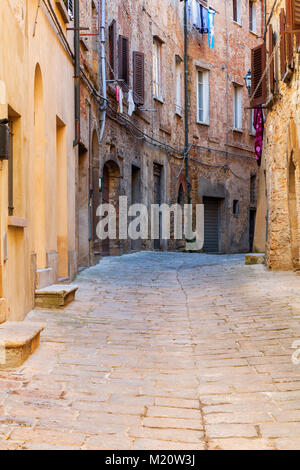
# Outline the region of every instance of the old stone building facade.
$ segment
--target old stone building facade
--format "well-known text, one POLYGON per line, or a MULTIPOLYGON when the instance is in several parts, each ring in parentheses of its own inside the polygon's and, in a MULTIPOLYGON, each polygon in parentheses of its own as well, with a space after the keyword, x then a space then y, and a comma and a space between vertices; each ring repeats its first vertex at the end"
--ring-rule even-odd
POLYGON ((74 138, 74 98, 73 31, 67 31, 70 17, 64 2, 24 0, 8 0, 0 3, 0 111, 1 125, 0 196, 0 323, 6 320, 22 320, 28 311, 34 307, 34 289, 55 283, 59 278, 72 278, 77 270, 75 238, 75 166, 76 150, 73 146, 74 138), (10 134, 10 144, 8 148, 4 135, 10 134))
MULTIPOLYGON (((103 179, 103 190, 99 199, 116 203, 119 195, 128 195, 128 202, 142 202, 146 204, 187 202, 187 184, 183 159, 184 147, 184 66, 183 3, 176 0, 153 1, 137 0, 129 2, 121 1, 107 2, 107 49, 109 82, 108 89, 109 100, 106 125, 103 140, 100 146, 100 175, 103 179), (128 115, 128 97, 132 90, 136 108, 132 115, 128 115), (122 88, 124 96, 123 114, 117 101, 117 87, 122 88), (138 59, 142 65, 142 79, 137 64, 138 59)), ((249 97, 243 79, 250 67, 251 49, 260 42, 264 11, 263 2, 214 0, 210 2, 200 1, 201 5, 215 9, 215 44, 213 50, 208 47, 208 34, 202 34, 194 24, 192 12, 188 20, 188 72, 190 181, 192 185, 192 203, 205 203, 206 234, 205 251, 226 252, 246 252, 251 248, 254 231, 256 204, 255 193, 257 166, 254 156, 254 140, 249 107, 249 97)), ((173 249, 177 246, 175 241, 155 240, 138 242, 102 243, 101 254, 124 252, 132 249, 149 248, 173 249)))
MULTIPOLYGON (((119 196, 127 196, 129 207, 132 203, 157 204, 187 203, 188 188, 184 158, 185 127, 184 112, 184 3, 177 0, 117 0, 79 0, 79 15, 75 18, 75 0, 9 0, 1 3, 0 30, 3 45, 0 49, 0 86, 1 136, 0 187, 0 321, 22 319, 33 306, 35 289, 72 279, 80 268, 94 264, 105 254, 119 254, 142 249, 177 249, 183 246, 179 241, 162 239, 161 230, 153 241, 150 236, 143 240, 122 239, 99 241, 96 230, 100 219, 97 209, 100 203, 112 202, 118 212, 119 196), (6 133, 10 133, 10 148, 4 146, 6 133)), ((189 177, 193 204, 205 203, 205 252, 247 252, 251 246, 256 208, 255 190, 257 166, 253 152, 253 138, 250 122, 249 99, 243 78, 250 67, 250 50, 258 43, 262 28, 263 2, 213 0, 209 1, 189 1, 188 22, 188 71, 189 177), (201 4, 207 16, 208 7, 215 12, 214 47, 209 49, 207 31, 200 31, 195 18, 195 11, 201 4)))
POLYGON ((78 164, 76 176, 76 223, 78 262, 79 269, 95 264, 99 260, 100 252, 99 242, 96 236, 96 211, 99 204, 99 174, 101 129, 104 124, 102 120, 101 109, 103 102, 100 97, 100 89, 101 75, 100 44, 101 2, 97 0, 80 0, 80 53, 81 78, 80 83, 80 142, 78 152, 78 164))
POLYGON ((266 243, 266 263, 272 269, 295 270, 299 269, 299 249, 300 245, 299 218, 300 199, 299 192, 299 133, 300 129, 299 114, 299 46, 300 34, 295 33, 300 27, 299 22, 294 14, 294 8, 299 6, 297 1, 291 0, 275 2, 270 1, 266 4, 268 14, 266 19, 265 42, 267 53, 265 62, 267 93, 264 103, 265 109, 265 120, 264 147, 259 196, 260 213, 256 236, 260 251, 264 248, 263 243, 266 243))

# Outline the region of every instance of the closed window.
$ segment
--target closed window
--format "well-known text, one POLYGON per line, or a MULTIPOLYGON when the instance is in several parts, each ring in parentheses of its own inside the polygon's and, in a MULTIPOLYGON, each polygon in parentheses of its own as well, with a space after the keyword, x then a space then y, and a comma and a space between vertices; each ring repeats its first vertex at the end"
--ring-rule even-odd
POLYGON ((182 86, 182 62, 181 60, 176 58, 176 68, 175 72, 176 76, 175 77, 176 81, 175 96, 175 112, 180 115, 182 114, 182 92, 181 94, 182 86))
POLYGON ((255 135, 256 134, 256 130, 253 123, 254 117, 254 109, 251 109, 250 112, 250 128, 249 126, 250 133, 251 135, 255 135))
POLYGON ((238 130, 242 130, 242 86, 236 85, 234 85, 234 91, 233 89, 234 94, 233 99, 233 125, 234 129, 238 130))
POLYGON ((127 37, 120 35, 119 38, 119 79, 123 80, 123 84, 122 85, 125 90, 127 90, 129 85, 129 40, 127 37))
POLYGON ((113 20, 109 27, 109 78, 112 80, 116 79, 116 70, 117 50, 117 27, 116 22, 117 21, 113 20))
POLYGON ((250 0, 249 3, 249 27, 250 31, 256 34, 257 33, 256 14, 256 2, 250 0))
POLYGON ((241 24, 241 0, 233 0, 233 21, 237 22, 237 23, 241 24))
POLYGON ((162 49, 160 40, 154 39, 153 44, 153 93, 154 97, 161 100, 162 98, 162 93, 161 72, 161 49, 162 49))
POLYGON ((234 217, 238 217, 239 215, 240 209, 239 205, 239 201, 238 200, 234 200, 233 203, 233 213, 234 217))
POLYGON ((202 70, 198 70, 197 94, 197 123, 209 124, 209 72, 202 70))

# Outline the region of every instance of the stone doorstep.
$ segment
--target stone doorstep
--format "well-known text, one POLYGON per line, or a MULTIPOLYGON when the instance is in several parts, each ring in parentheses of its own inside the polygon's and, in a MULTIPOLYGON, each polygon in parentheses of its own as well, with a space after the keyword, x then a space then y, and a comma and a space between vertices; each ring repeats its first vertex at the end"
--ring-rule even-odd
POLYGON ((265 254, 263 253, 253 253, 245 255, 245 264, 248 265, 265 264, 265 254))
POLYGON ((0 326, 0 370, 10 368, 15 368, 21 366, 36 349, 39 345, 40 339, 40 333, 46 328, 43 324, 27 321, 23 321, 21 322, 7 322, 1 325, 0 326))
POLYGON ((45 308, 60 308, 65 306, 71 302, 75 299, 75 294, 79 287, 72 285, 67 285, 55 284, 35 291, 35 297, 36 307, 45 308))

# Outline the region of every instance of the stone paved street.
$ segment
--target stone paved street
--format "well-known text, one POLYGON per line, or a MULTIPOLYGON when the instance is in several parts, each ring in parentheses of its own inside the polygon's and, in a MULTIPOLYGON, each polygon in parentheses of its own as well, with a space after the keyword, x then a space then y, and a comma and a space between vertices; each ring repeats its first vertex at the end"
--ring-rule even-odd
POLYGON ((193 254, 144 252, 115 258, 106 258, 97 266, 83 272, 76 281, 79 286, 76 301, 62 311, 35 310, 27 318, 47 323, 39 349, 19 370, 0 372, 0 449, 253 449, 285 449, 300 448, 300 366, 292 364, 293 342, 300 339, 300 277, 293 273, 270 273, 262 266, 245 266, 242 255, 222 256, 193 254))

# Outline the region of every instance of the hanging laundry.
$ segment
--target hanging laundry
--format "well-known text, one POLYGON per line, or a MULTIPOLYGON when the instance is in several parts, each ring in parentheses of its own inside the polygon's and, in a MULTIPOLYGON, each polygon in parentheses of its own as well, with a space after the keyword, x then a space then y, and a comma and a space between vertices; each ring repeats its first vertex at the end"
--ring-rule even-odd
POLYGON ((261 106, 259 107, 254 109, 253 124, 254 127, 256 131, 255 142, 255 154, 258 165, 259 166, 261 165, 261 161, 263 146, 264 121, 264 117, 262 108, 261 106))
POLYGON ((202 5, 200 5, 201 29, 201 33, 204 34, 208 34, 209 29, 208 26, 208 12, 207 8, 202 5))
POLYGON ((198 0, 191 0, 191 17, 193 26, 196 26, 197 29, 201 30, 201 11, 200 6, 201 6, 198 0))
POLYGON ((116 89, 116 96, 118 104, 118 113, 123 114, 123 97, 124 97, 122 88, 117 86, 116 89))
POLYGON ((128 95, 128 115, 131 116, 135 110, 135 105, 133 97, 133 91, 131 90, 129 90, 128 95))
POLYGON ((215 10, 209 9, 208 12, 208 42, 209 48, 214 49, 214 42, 215 44, 214 35, 215 37, 214 32, 215 14, 215 10))

